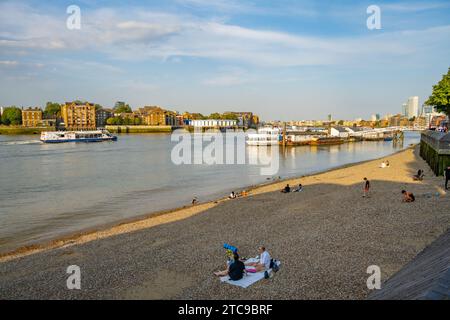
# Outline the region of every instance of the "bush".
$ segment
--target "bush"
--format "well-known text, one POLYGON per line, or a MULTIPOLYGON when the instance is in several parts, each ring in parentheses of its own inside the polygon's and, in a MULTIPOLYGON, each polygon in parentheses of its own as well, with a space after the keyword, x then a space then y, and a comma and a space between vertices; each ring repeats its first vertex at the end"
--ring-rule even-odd
POLYGON ((5 108, 1 118, 1 122, 5 125, 18 125, 22 124, 22 113, 21 109, 13 106, 14 107, 9 107, 5 108))

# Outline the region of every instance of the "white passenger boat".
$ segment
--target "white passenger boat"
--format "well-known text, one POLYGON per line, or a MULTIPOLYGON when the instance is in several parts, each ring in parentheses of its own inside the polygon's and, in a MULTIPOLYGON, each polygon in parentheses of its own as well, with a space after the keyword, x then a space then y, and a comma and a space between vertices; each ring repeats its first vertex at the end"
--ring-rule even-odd
POLYGON ((94 131, 68 131, 46 132, 42 132, 40 140, 45 143, 53 143, 76 142, 93 142, 112 141, 116 141, 117 137, 113 135, 106 130, 98 130, 94 131))
POLYGON ((268 127, 264 127, 259 129, 258 129, 257 133, 249 134, 248 133, 247 140, 247 145, 258 146, 276 145, 279 144, 282 138, 282 134, 281 129, 277 128, 268 127))

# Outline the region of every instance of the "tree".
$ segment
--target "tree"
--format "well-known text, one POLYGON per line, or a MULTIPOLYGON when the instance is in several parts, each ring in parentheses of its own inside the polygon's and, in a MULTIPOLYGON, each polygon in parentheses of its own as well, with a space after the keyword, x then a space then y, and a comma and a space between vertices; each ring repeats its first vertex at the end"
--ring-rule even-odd
POLYGON ((60 115, 61 109, 61 105, 57 103, 49 102, 47 102, 46 107, 44 111, 44 115, 49 118, 51 117, 55 117, 59 115, 60 115))
POLYGON ((208 119, 221 119, 222 117, 222 115, 218 113, 213 113, 209 115, 208 119))
POLYGON ((107 125, 122 125, 123 123, 123 119, 119 117, 113 117, 106 120, 107 125))
POLYGON ((341 119, 339 122, 338 120, 338 125, 341 125, 341 127, 344 123, 343 119, 342 121, 341 119))
POLYGON ((132 125, 134 124, 134 120, 131 118, 127 117, 123 119, 122 120, 122 124, 127 125, 132 125))
POLYGON ((238 120, 238 116, 236 114, 232 113, 227 113, 223 115, 222 118, 222 119, 229 120, 238 120))
POLYGON ((96 111, 103 109, 103 107, 99 104, 94 104, 94 106, 96 111))
POLYGON ((84 105, 88 103, 87 101, 76 100, 74 101, 75 105, 84 105))
POLYGON ((14 106, 10 107, 5 108, 1 118, 2 123, 6 125, 20 125, 22 122, 22 113, 21 109, 14 106))
POLYGON ((450 67, 448 72, 445 76, 444 74, 442 80, 438 84, 433 86, 433 90, 432 94, 429 98, 424 104, 435 107, 437 111, 442 112, 450 116, 450 67))
POLYGON ((116 102, 113 111, 114 109, 114 113, 131 113, 132 111, 131 107, 127 104, 124 102, 119 101, 117 102, 116 102))

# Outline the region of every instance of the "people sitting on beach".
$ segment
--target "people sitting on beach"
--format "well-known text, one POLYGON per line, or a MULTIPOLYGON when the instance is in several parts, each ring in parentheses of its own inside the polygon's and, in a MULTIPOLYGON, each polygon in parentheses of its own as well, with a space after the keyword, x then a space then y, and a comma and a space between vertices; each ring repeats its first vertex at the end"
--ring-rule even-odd
POLYGON ((403 198, 402 202, 414 202, 415 200, 415 195, 414 197, 413 193, 407 192, 406 190, 402 190, 403 198))
POLYGON ((422 181, 424 176, 424 171, 421 169, 419 169, 417 174, 413 176, 413 180, 416 181, 422 181))
POLYGON ((295 188, 293 192, 299 192, 303 191, 303 187, 302 184, 299 184, 297 188, 296 189, 295 188))
POLYGON ((245 190, 243 190, 240 194, 239 196, 241 197, 245 197, 249 195, 249 192, 245 190))
POLYGON ((237 197, 237 196, 233 190, 229 196, 229 199, 236 199, 237 197))
POLYGON ((389 162, 387 159, 385 162, 384 160, 381 164, 380 168, 386 168, 390 166, 389 162))
POLYGON ((290 188, 289 184, 287 184, 284 189, 281 190, 282 193, 289 193, 291 192, 291 188, 290 188))
POLYGON ((245 263, 246 266, 251 266, 255 267, 256 272, 264 271, 268 271, 270 268, 271 261, 271 257, 264 246, 262 246, 258 248, 259 256, 260 254, 259 261, 260 262, 257 262, 245 263))
POLYGON ((243 275, 245 272, 245 266, 243 262, 239 259, 239 255, 236 253, 234 253, 233 258, 233 262, 228 266, 226 270, 222 271, 218 271, 214 273, 215 275, 220 277, 229 275, 230 279, 230 280, 237 281, 241 279, 242 279, 243 275))
POLYGON ((198 202, 197 197, 194 197, 192 200, 192 204, 193 206, 197 204, 198 202))

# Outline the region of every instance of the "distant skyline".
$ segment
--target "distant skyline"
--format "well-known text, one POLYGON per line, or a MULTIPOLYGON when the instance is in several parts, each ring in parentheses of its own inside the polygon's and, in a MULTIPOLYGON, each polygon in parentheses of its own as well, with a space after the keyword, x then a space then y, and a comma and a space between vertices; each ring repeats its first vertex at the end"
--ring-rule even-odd
POLYGON ((421 106, 450 65, 450 2, 445 0, 417 1, 301 1, 287 0, 273 1, 213 0, 119 1, 53 1, 19 0, 0 2, 0 106, 44 106, 47 101, 62 102, 81 99, 111 107, 115 101, 125 101, 135 109, 145 105, 160 105, 172 110, 208 113, 230 111, 252 111, 266 120, 326 119, 329 113, 336 119, 370 118, 374 114, 400 113, 402 105, 410 96, 419 96, 421 106), (67 7, 73 4, 81 8, 81 30, 70 30, 66 28, 67 7), (381 30, 369 30, 366 25, 368 5, 378 5, 381 10, 381 30))

